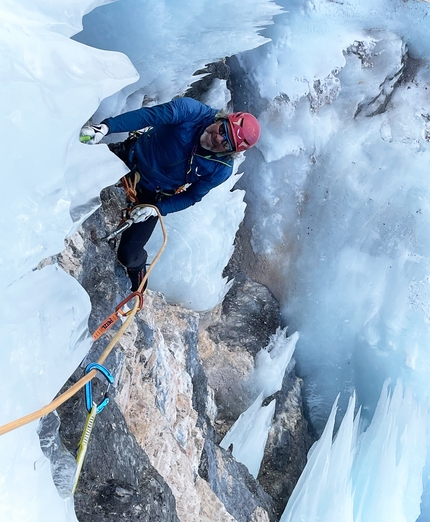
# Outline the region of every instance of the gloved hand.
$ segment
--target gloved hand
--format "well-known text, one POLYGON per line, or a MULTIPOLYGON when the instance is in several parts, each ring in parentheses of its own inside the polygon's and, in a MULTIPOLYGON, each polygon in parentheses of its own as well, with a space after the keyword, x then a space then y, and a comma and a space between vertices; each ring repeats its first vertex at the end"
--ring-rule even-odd
POLYGON ((103 137, 107 135, 109 131, 109 127, 104 123, 97 125, 95 124, 87 126, 82 127, 80 134, 80 141, 84 143, 91 144, 96 144, 100 142, 103 137))
POLYGON ((147 219, 151 217, 155 217, 158 215, 156 210, 154 208, 150 207, 145 207, 137 206, 131 211, 130 216, 130 218, 136 223, 142 222, 147 220, 147 219))

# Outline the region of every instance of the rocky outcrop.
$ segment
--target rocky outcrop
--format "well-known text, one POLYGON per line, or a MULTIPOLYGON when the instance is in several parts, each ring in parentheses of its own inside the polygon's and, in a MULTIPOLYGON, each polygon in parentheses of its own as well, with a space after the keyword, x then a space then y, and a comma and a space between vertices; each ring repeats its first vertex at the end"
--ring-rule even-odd
MULTIPOLYGON (((220 441, 239 415, 248 408, 256 397, 249 385, 249 377, 254 367, 254 358, 258 351, 267 345, 270 337, 280 325, 280 315, 278 303, 267 288, 250 280, 244 273, 235 273, 235 283, 220 308, 218 316, 201 336, 200 348, 203 364, 208 375, 209 384, 214 391, 218 413, 215 425, 217 429, 217 440, 220 441)), ((273 499, 275 512, 279 520, 290 495, 306 463, 306 455, 313 441, 303 414, 301 392, 302 382, 295 374, 293 361, 287 370, 281 390, 267 399, 266 404, 276 397, 275 413, 258 479, 263 488, 273 499)))
POLYGON ((220 61, 208 64, 202 69, 195 72, 193 76, 198 77, 197 81, 193 82, 184 94, 186 96, 194 98, 200 101, 203 101, 206 94, 212 88, 214 80, 225 80, 228 88, 231 89, 230 84, 230 69, 224 60, 220 60, 220 61))
MULTIPOLYGON (((80 522, 112 522, 120 520, 166 522, 180 522, 176 512, 176 503, 174 495, 164 479, 151 464, 148 457, 131 432, 117 404, 113 401, 96 417, 88 451, 75 495, 75 511, 80 522)), ((86 417, 83 395, 79 394, 69 401, 58 410, 62 420, 60 434, 63 444, 72 451, 78 446, 86 417)), ((97 394, 97 385, 93 391, 97 394)))
POLYGON ((315 439, 309 432, 307 422, 303 416, 302 393, 302 381, 294 374, 294 369, 289 367, 285 376, 281 390, 276 395, 276 403, 275 412, 264 455, 258 479, 263 488, 273 498, 275 512, 279 520, 283 512, 289 498, 307 462, 307 454, 315 439))
POLYGON ((406 65, 409 57, 407 45, 403 43, 401 39, 389 34, 382 34, 366 42, 362 41, 355 41, 346 51, 345 56, 356 56, 360 61, 363 68, 375 68, 381 72, 381 76, 380 81, 377 87, 377 91, 373 95, 371 90, 357 106, 354 117, 361 116, 371 117, 385 112, 388 106, 396 88, 404 81, 406 74, 410 74, 412 67, 406 65), (393 64, 397 64, 392 68, 390 61, 385 58, 385 53, 392 55, 393 64))
MULTIPOLYGON (((279 326, 279 307, 267 289, 239 275, 223 304, 208 317, 166 303, 162 295, 147 290, 144 306, 104 365, 115 375, 115 385, 110 392, 111 402, 97 417, 83 469, 75 496, 75 509, 80 522, 103 520, 207 522, 211 521, 270 522, 278 520, 292 486, 303 466, 308 443, 306 425, 301 411, 300 382, 291 372, 285 379, 284 388, 278 393, 277 410, 259 480, 254 479, 245 466, 218 445, 222 436, 250 403, 246 379, 252 371, 254 356, 279 326)), ((105 235, 105 221, 112 228, 117 210, 121 207, 121 192, 111 187, 102 194, 103 209, 95 213, 68 242, 67 249, 55 260, 78 279, 90 295, 93 307, 90 329, 94 329, 128 293, 128 280, 111 247, 97 239, 105 235)), ((61 419, 60 436, 66 449, 73 454, 76 450, 86 417, 82 392, 60 408, 58 412, 61 419)), ((102 339, 93 348, 66 387, 81 377, 86 364, 97 360, 107 341, 102 339)), ((93 387, 95 396, 102 396, 106 383, 95 378, 93 387)), ((56 459, 48 444, 44 443, 46 453, 56 459)))

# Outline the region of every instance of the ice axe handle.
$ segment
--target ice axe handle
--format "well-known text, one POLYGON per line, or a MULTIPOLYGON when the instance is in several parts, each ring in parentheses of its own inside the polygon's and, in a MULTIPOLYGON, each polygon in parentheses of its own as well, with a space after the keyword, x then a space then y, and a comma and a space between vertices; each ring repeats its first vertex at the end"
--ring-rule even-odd
POLYGON ((131 219, 127 219, 126 221, 110 234, 102 239, 103 240, 109 241, 115 238, 116 237, 125 230, 129 228, 133 223, 134 221, 131 219))

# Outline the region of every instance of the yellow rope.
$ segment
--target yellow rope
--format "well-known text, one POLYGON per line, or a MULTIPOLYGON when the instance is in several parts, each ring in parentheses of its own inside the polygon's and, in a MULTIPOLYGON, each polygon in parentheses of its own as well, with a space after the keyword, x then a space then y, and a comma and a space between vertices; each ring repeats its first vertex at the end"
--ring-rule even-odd
MULTIPOLYGON (((10 422, 0 427, 0 436, 5 434, 29 423, 39 419, 44 416, 53 411, 77 393, 88 382, 94 378, 97 373, 96 368, 84 376, 65 392, 60 395, 49 404, 34 412, 18 419, 10 422)), ((135 296, 133 308, 118 331, 109 343, 96 363, 102 365, 130 324, 133 320, 138 310, 139 304, 139 299, 135 296)), ((163 252, 167 242, 167 235, 163 220, 158 208, 152 205, 144 205, 154 208, 157 212, 162 230, 163 234, 163 243, 159 251, 152 262, 138 288, 138 292, 142 292, 144 286, 153 267, 163 252)))

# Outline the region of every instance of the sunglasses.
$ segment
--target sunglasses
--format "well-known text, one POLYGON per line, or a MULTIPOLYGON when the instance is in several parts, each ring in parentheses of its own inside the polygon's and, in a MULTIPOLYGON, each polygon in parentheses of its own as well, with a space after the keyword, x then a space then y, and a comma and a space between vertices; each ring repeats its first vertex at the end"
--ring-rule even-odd
POLYGON ((218 132, 223 138, 222 145, 227 152, 232 152, 234 149, 233 145, 230 139, 228 134, 227 121, 224 120, 220 125, 218 132))

